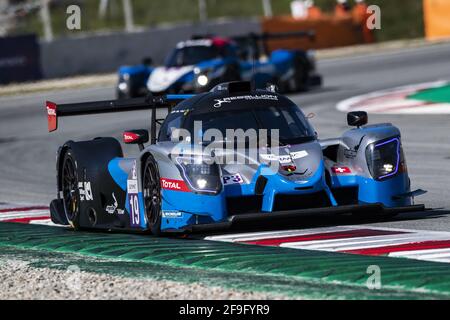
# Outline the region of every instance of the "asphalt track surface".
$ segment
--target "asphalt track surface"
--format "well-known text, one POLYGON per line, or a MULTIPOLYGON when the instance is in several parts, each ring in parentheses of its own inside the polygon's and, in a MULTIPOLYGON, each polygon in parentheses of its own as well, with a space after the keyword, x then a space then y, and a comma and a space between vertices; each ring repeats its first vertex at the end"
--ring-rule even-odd
MULTIPOLYGON (((44 100, 50 100, 59 103, 112 99, 114 95, 113 89, 103 87, 60 91, 0 98, 0 202, 15 203, 47 204, 55 195, 55 156, 58 146, 70 139, 77 140, 89 139, 99 136, 112 136, 120 139, 122 130, 135 128, 148 128, 150 116, 147 112, 139 112, 66 118, 60 121, 60 131, 48 134, 44 100)), ((450 44, 388 53, 377 53, 356 57, 322 60, 318 67, 326 82, 322 89, 290 97, 303 108, 305 113, 314 112, 315 116, 312 121, 321 138, 337 137, 347 129, 346 115, 334 109, 337 102, 353 96, 398 86, 437 80, 450 80, 450 44)), ((409 171, 414 187, 426 189, 428 193, 416 200, 432 208, 442 209, 418 213, 404 214, 390 221, 381 221, 372 217, 326 217, 305 219, 303 223, 309 227, 346 224, 369 224, 385 227, 450 231, 450 115, 369 115, 369 123, 390 122, 401 128, 409 171)), ((138 150, 135 146, 126 146, 123 151, 129 155, 138 150)))

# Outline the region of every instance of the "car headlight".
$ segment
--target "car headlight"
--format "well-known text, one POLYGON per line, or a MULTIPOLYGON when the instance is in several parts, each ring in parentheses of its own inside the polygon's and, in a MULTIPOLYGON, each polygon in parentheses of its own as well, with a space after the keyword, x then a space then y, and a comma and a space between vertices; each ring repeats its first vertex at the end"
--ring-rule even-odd
POLYGON ((208 84, 209 80, 207 76, 203 74, 202 74, 197 77, 197 81, 198 85, 202 86, 206 86, 208 84))
POLYGON ((181 156, 176 158, 176 162, 185 180, 189 185, 192 190, 199 193, 216 194, 221 191, 222 184, 220 178, 220 171, 219 166, 215 163, 211 163, 211 161, 207 161, 200 156, 181 156))
POLYGON ((199 69, 201 68, 196 67, 194 70, 195 79, 195 83, 197 87, 204 87, 208 85, 212 79, 216 77, 216 70, 213 68, 199 69))
POLYGON ((125 74, 121 74, 119 77, 118 86, 117 86, 119 90, 123 92, 127 92, 130 86, 130 75, 126 73, 125 74))
POLYGON ((366 149, 366 158, 369 170, 372 176, 376 180, 382 180, 396 175, 401 170, 403 159, 403 154, 399 136, 394 138, 387 139, 368 145, 366 149))
POLYGON ((118 85, 118 89, 121 91, 126 91, 128 89, 128 85, 127 82, 120 82, 118 85))

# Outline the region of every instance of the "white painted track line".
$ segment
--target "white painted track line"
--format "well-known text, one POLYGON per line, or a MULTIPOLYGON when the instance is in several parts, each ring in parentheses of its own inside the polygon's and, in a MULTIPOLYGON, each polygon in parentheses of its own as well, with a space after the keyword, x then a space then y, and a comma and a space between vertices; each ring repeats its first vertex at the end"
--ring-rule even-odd
MULTIPOLYGON (((380 250, 383 255, 395 258, 405 258, 450 263, 450 248, 442 247, 442 242, 446 242, 450 241, 450 232, 411 230, 374 227, 362 225, 352 225, 354 226, 331 227, 312 229, 249 233, 217 235, 204 238, 211 241, 240 242, 249 242, 258 245, 272 245, 294 249, 314 250, 336 252, 348 252, 369 249, 380 250), (415 247, 420 248, 421 244, 426 242, 431 247, 427 249, 414 250, 415 247), (396 246, 405 246, 404 251, 396 251, 400 249, 396 246), (308 237, 315 240, 308 240, 308 237), (436 244, 434 248, 434 241, 436 244)), ((364 252, 361 254, 382 254, 380 253, 368 253, 364 252)), ((449 245, 444 243, 445 246, 449 245)))

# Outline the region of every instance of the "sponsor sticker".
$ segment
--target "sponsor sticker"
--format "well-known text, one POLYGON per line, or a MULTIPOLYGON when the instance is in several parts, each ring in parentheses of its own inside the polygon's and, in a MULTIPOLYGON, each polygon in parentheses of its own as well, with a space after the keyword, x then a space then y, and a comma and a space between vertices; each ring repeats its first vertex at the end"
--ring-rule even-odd
POLYGON ((291 152, 290 155, 292 158, 294 160, 306 157, 307 155, 308 157, 308 152, 304 150, 301 151, 291 152))
POLYGON ((57 114, 56 113, 56 107, 53 105, 47 105, 47 112, 48 116, 55 116, 55 118, 57 114))
POLYGON ((133 227, 139 227, 141 222, 140 215, 140 208, 138 194, 130 194, 129 192, 128 196, 128 200, 130 207, 130 225, 133 227))
POLYGON ((283 156, 279 156, 278 161, 279 159, 280 164, 288 164, 292 162, 292 159, 290 155, 281 155, 283 156))
POLYGON ((114 193, 112 193, 112 198, 114 199, 114 203, 111 205, 106 206, 106 210, 109 214, 113 214, 115 213, 118 206, 118 203, 114 193))
POLYGON ((93 199, 92 189, 91 186, 91 182, 79 182, 78 185, 80 197, 81 202, 82 201, 92 201, 93 199))
POLYGON ((181 218, 182 216, 182 212, 173 210, 163 210, 162 213, 162 217, 165 218, 181 218))
POLYGON ((260 156, 263 160, 270 161, 276 161, 278 160, 281 164, 285 164, 290 163, 294 160, 302 158, 308 156, 308 152, 304 150, 300 151, 293 152, 288 155, 282 155, 278 156, 273 154, 260 154, 260 156))
POLYGON ((178 180, 163 178, 160 179, 161 187, 162 188, 166 190, 178 191, 185 192, 190 192, 190 190, 187 186, 185 182, 182 180, 178 180))
POLYGON ((134 161, 132 169, 132 179, 135 180, 137 179, 137 174, 136 165, 136 161, 134 161))
POLYGON ((134 161, 131 172, 131 179, 128 179, 127 182, 128 201, 130 212, 130 225, 133 227, 140 227, 141 220, 140 211, 139 197, 138 192, 138 183, 137 178, 136 161, 134 161))
POLYGON ((131 132, 124 132, 123 134, 123 138, 125 143, 131 143, 139 139, 140 136, 138 134, 131 132))
POLYGON ((214 108, 218 108, 222 107, 222 104, 226 103, 226 104, 230 103, 234 101, 247 100, 272 100, 277 101, 278 97, 274 95, 270 95, 266 94, 267 95, 249 95, 239 96, 229 97, 221 99, 217 99, 213 100, 215 101, 214 108))
POLYGON ((128 193, 138 193, 138 184, 137 180, 127 180, 127 187, 128 193))
POLYGON ((335 174, 351 174, 352 172, 350 168, 349 167, 341 166, 335 166, 331 168, 331 171, 335 174))
POLYGON ((213 43, 213 41, 209 39, 200 39, 198 40, 188 40, 181 42, 177 44, 177 48, 181 48, 193 46, 211 46, 213 43))
POLYGON ((273 154, 260 154, 260 156, 263 160, 270 161, 274 161, 278 160, 278 156, 277 156, 273 154))
POLYGON ((226 185, 239 184, 243 184, 244 182, 244 181, 239 173, 235 173, 237 174, 229 175, 224 175, 223 178, 223 184, 226 185))

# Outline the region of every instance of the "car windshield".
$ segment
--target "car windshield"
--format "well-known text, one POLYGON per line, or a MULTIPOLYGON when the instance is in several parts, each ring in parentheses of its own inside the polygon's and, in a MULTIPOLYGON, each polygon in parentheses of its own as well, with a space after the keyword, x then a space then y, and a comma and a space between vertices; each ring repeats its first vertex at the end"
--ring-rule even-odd
POLYGON ((166 67, 179 67, 197 64, 201 62, 217 58, 219 55, 217 48, 213 46, 186 46, 188 47, 179 48, 175 49, 172 53, 168 58, 166 62, 166 67))
POLYGON ((276 106, 265 108, 257 108, 244 110, 237 113, 234 111, 227 111, 192 115, 187 118, 184 126, 192 134, 194 130, 194 121, 201 121, 202 127, 202 132, 194 133, 202 137, 208 129, 218 129, 225 138, 226 136, 226 130, 230 129, 234 130, 241 129, 245 131, 249 129, 267 129, 270 135, 270 130, 279 130, 280 144, 296 144, 310 141, 315 139, 315 132, 298 107, 293 105, 284 107, 276 106))

